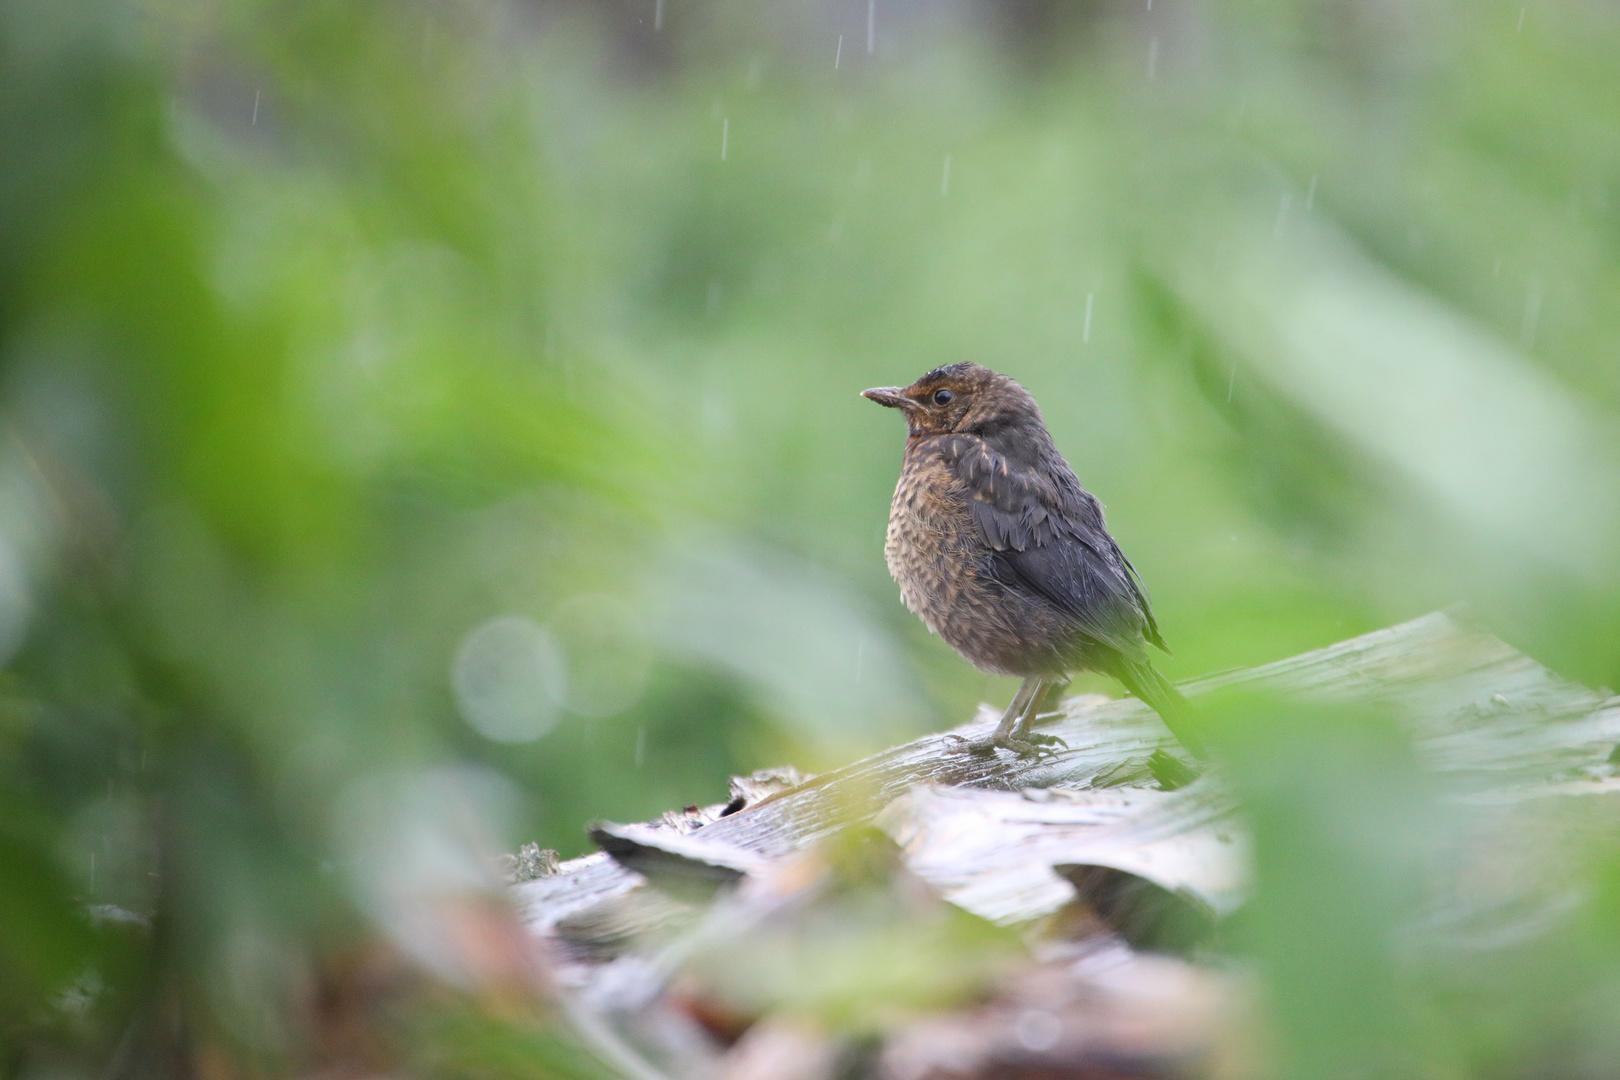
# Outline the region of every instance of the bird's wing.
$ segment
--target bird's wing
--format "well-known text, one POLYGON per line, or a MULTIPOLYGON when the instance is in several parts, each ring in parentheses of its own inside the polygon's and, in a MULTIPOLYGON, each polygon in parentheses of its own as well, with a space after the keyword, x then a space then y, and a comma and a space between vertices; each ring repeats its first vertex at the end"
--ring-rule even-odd
POLYGON ((1082 488, 1065 466, 1061 471, 1034 468, 1011 459, 975 436, 951 436, 941 452, 966 490, 972 519, 984 542, 992 549, 995 571, 1004 584, 1036 593, 1074 618, 1078 634, 1106 645, 1133 661, 1145 658, 1143 640, 1163 646, 1147 600, 1131 566, 1106 530, 1100 504, 1082 488))

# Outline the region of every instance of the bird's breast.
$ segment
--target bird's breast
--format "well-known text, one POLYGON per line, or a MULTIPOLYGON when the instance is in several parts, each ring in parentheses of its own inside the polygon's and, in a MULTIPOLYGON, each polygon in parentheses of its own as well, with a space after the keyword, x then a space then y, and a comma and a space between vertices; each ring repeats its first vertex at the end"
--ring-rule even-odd
POLYGON ((933 632, 982 669, 1000 674, 1023 674, 1021 636, 1008 624, 1022 606, 995 577, 990 565, 992 555, 973 522, 967 487, 940 455, 921 448, 909 448, 892 504, 885 549, 887 562, 906 606, 933 632))
POLYGON ((951 611, 963 603, 964 591, 972 586, 974 549, 971 515, 962 485, 938 456, 908 454, 894 494, 885 545, 886 562, 908 609, 921 618, 933 633, 943 634, 951 611))
POLYGON ((1054 606, 1000 581, 993 567, 995 555, 974 525, 967 487, 939 454, 909 446, 891 507, 885 547, 886 561, 906 606, 934 633, 983 670, 1002 675, 1025 675, 1066 669, 1071 633, 1068 621, 1054 606))

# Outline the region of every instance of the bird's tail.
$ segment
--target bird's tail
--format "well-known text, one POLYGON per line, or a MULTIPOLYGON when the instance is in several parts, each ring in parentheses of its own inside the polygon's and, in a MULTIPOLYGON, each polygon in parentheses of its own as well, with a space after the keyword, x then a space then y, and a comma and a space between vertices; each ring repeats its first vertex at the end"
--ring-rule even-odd
POLYGON ((1122 662, 1114 673, 1131 693, 1151 706, 1187 751, 1199 760, 1208 760, 1208 753, 1203 743, 1194 730, 1198 723, 1198 714, 1184 696, 1149 662, 1122 662))

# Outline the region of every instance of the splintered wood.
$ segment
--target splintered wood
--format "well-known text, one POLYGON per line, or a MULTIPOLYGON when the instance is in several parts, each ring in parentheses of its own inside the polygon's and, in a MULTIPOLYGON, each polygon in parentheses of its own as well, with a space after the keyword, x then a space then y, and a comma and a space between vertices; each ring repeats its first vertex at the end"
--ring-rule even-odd
MULTIPOLYGON (((988 707, 953 733, 931 735, 816 777, 779 769, 734 781, 732 801, 632 825, 600 824, 590 834, 601 850, 513 887, 527 924, 552 955, 565 1003, 584 1034, 620 1072, 649 1078, 935 1078, 1243 1075, 1253 1070, 1262 1044, 1250 975, 1213 951, 1212 932, 1251 892, 1250 843, 1242 806, 1219 766, 1179 790, 1161 790, 1153 756, 1179 752, 1158 718, 1140 701, 1071 697, 1042 724, 1068 746, 1038 760, 975 756, 961 742, 984 737, 997 719, 988 707)), ((1243 688, 1309 702, 1378 706, 1402 718, 1424 767, 1442 781, 1445 802, 1475 813, 1474 838, 1433 885, 1458 934, 1502 932, 1496 912, 1520 907, 1567 845, 1547 840, 1613 814, 1620 785, 1612 759, 1620 733, 1620 702, 1560 678, 1495 638, 1442 612, 1291 659, 1183 684, 1189 698, 1243 688)))

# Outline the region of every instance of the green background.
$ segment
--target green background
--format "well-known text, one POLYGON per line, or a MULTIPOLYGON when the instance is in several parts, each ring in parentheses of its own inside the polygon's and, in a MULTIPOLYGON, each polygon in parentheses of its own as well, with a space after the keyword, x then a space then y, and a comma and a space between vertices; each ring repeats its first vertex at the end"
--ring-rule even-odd
MULTIPOLYGON (((963 359, 1022 380, 1153 595, 1174 679, 1281 658, 1455 603, 1546 665, 1595 687, 1620 682, 1620 18, 1599 0, 1290 0, 901 3, 831 2, 235 2, 2 0, 0 10, 0 1034, 5 1075, 90 1075, 160 1016, 181 1016, 227 1059, 273 1074, 309 1059, 295 989, 318 958, 390 932, 392 880, 454 876, 460 863, 421 836, 455 835, 495 853, 534 839, 569 856, 587 850, 582 824, 723 800, 729 774, 781 763, 821 770, 1006 701, 1014 685, 976 673, 903 611, 880 552, 903 428, 857 392, 963 359), (97 904, 156 920, 152 933, 124 932, 97 904)), ((1396 1020, 1379 1010, 1399 966, 1359 968, 1275 1022, 1298 1036, 1300 1074, 1584 1075, 1613 1048, 1619 980, 1610 864, 1593 856, 1590 915, 1553 944, 1436 990, 1396 1020)), ((1352 875, 1296 815, 1374 822, 1350 849, 1396 876, 1418 872, 1390 802, 1423 797, 1403 746, 1343 735, 1343 719, 1244 736, 1263 822, 1277 820, 1275 902, 1299 917, 1253 947, 1287 974, 1290 942, 1348 904, 1374 933, 1403 919, 1399 888, 1357 906, 1352 875)))

